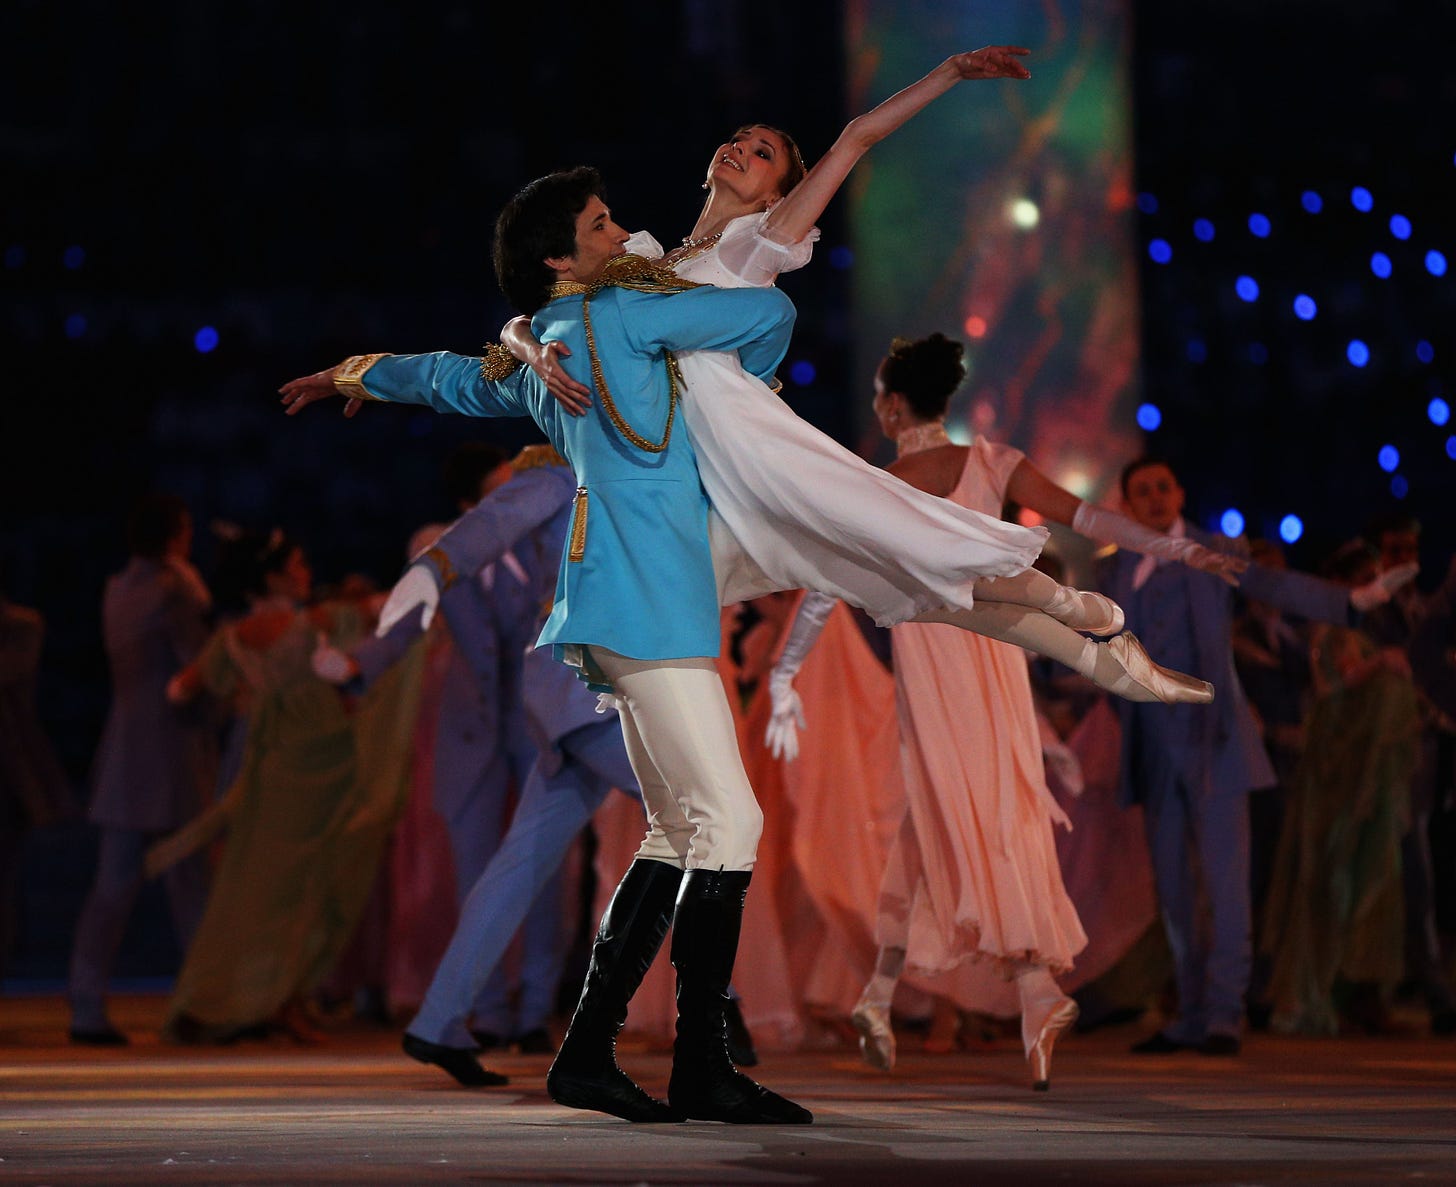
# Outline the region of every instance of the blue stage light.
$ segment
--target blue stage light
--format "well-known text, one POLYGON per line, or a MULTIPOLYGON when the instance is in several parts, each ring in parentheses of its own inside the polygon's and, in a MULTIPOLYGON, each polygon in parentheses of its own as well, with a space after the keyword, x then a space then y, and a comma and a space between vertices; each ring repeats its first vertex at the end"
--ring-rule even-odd
POLYGON ((1279 525, 1279 536, 1286 544, 1292 544, 1299 540, 1303 533, 1303 523, 1297 515, 1289 514, 1282 518, 1279 525))
POLYGON ((1244 516, 1236 509, 1231 508, 1222 513, 1219 522, 1220 529, 1227 537, 1236 538, 1243 534, 1245 526, 1244 516))
POLYGON ((1317 315, 1317 304, 1309 295, 1301 294, 1294 299, 1293 306, 1296 316, 1302 320, 1311 320, 1317 315))
POLYGON ((1323 205, 1323 201, 1320 195, 1312 190, 1305 190, 1301 196, 1301 204, 1306 211, 1313 214, 1321 212, 1323 205))
POLYGON ((1370 269, 1376 277, 1383 279, 1390 277, 1393 270, 1391 259, 1386 253, 1378 251, 1372 254, 1370 261, 1370 269))
POLYGON ((1203 340, 1195 338, 1187 340, 1186 349, 1187 358, 1193 363, 1200 364, 1206 361, 1208 353, 1206 344, 1203 340))
POLYGON ((1450 405, 1444 398, 1436 397, 1428 403, 1427 414, 1429 419, 1435 426, 1444 426, 1450 421, 1450 405))
POLYGON ((1256 280, 1249 276, 1245 275, 1237 278, 1235 286, 1237 295, 1246 302, 1253 302, 1259 297, 1259 286, 1256 280))
POLYGON ((1248 219, 1248 229, 1255 236, 1261 238, 1267 238, 1271 231, 1271 224, 1267 216, 1257 212, 1250 215, 1248 219))
POLYGON ((1401 475, 1396 475, 1391 479, 1390 486, 1391 494, 1398 499, 1403 499, 1409 494, 1409 484, 1406 478, 1401 475))
POLYGON ((815 380, 817 372, 812 362, 805 360, 799 360, 791 365, 790 374, 792 381, 797 385, 803 387, 811 385, 815 380))
POLYGON ((68 270, 79 270, 84 264, 86 256, 85 250, 77 244, 65 248, 62 257, 63 266, 68 270))
POLYGON ((1193 233, 1200 242, 1211 242, 1215 237, 1216 231, 1213 223, 1205 218, 1198 218, 1193 225, 1193 233))
POLYGON ((1170 244, 1164 239, 1158 238, 1152 240, 1148 246, 1148 254, 1155 263, 1166 264, 1171 260, 1173 254, 1170 244))
POLYGON ((1351 189, 1350 198, 1353 207, 1363 212, 1369 212, 1373 207, 1373 197, 1370 191, 1361 185, 1351 189))
POLYGON ((1137 196, 1137 206, 1140 212, 1150 215, 1156 213, 1158 209, 1158 200, 1152 193, 1146 192, 1140 192, 1137 196))
POLYGON ((1401 240, 1408 240, 1412 232, 1412 224, 1408 218, 1399 214, 1393 214, 1389 221, 1389 228, 1393 236, 1401 240))
POLYGON ((210 326, 204 326, 197 331, 194 336, 194 345, 196 350, 201 353, 208 353, 215 349, 219 342, 219 335, 215 328, 210 326))
POLYGON ((74 340, 80 338, 85 334, 88 324, 86 317, 81 314, 71 314, 65 319, 64 330, 67 338, 74 340))
POLYGON ((1138 407, 1136 415, 1137 424, 1144 430, 1152 432, 1160 427, 1162 420, 1162 414, 1156 405, 1145 403, 1138 407))
POLYGON ((1371 355, 1368 347, 1362 340, 1354 339, 1348 343, 1346 351, 1348 362, 1357 367, 1364 367, 1369 361, 1371 355))
POLYGON ((841 245, 832 249, 829 254, 829 261, 831 266, 839 270, 847 270, 853 266, 854 258, 852 249, 847 246, 841 245))
POLYGON ((1437 277, 1444 276, 1447 269, 1447 260, 1442 252, 1432 249, 1425 254, 1425 266, 1430 274, 1437 277))
POLYGON ((1447 438, 1445 445, 1445 450, 1449 458, 1456 460, 1456 436, 1452 436, 1447 438))
POLYGON ((1400 453, 1393 445, 1388 444, 1381 447, 1378 454, 1378 463, 1382 470, 1388 473, 1393 473, 1398 467, 1400 463, 1400 453))
POLYGON ((1434 359, 1434 349, 1431 343, 1425 340, 1422 340, 1417 343, 1416 350, 1416 354, 1419 361, 1429 364, 1434 359))

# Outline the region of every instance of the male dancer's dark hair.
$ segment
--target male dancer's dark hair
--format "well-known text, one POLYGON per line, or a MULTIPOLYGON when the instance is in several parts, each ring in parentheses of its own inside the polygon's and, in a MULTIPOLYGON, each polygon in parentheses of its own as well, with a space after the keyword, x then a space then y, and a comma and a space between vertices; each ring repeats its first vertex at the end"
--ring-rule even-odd
POLYGON ((493 259, 499 286, 511 304, 524 314, 532 314, 547 301, 555 275, 544 261, 550 257, 573 256, 576 252, 576 219, 593 195, 604 199, 604 188, 599 172, 588 165, 539 177, 518 191, 501 211, 494 230, 493 259))

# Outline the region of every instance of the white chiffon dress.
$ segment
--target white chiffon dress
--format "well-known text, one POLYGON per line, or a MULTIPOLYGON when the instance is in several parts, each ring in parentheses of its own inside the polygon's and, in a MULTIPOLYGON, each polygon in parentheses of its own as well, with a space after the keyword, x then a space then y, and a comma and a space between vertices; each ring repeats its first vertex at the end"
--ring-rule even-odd
MULTIPOLYGON (((931 609, 972 606, 974 581, 980 577, 1013 575, 1031 566, 1046 540, 1047 529, 1022 527, 926 494, 860 458, 800 417, 765 384, 742 369, 735 354, 686 351, 678 356, 684 387, 682 411, 696 454, 703 484, 716 516, 712 526, 715 563, 724 605, 784 589, 815 589, 865 610, 880 626, 892 626, 931 609)), ((767 287, 781 273, 807 264, 817 230, 795 245, 776 244, 759 234, 765 214, 755 213, 732 220, 712 247, 672 263, 679 277, 722 287, 767 287)), ((663 258, 663 249, 651 235, 640 231, 628 241, 626 250, 650 259, 663 258)))

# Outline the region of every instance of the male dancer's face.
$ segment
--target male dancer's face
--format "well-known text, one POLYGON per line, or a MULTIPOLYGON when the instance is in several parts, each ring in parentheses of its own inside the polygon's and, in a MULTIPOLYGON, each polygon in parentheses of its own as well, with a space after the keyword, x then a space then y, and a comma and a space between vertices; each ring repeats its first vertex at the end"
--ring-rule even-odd
POLYGON ((628 233, 612 220, 610 210, 600 198, 593 194, 576 218, 575 251, 571 256, 546 258, 546 264, 558 273, 562 280, 584 283, 595 278, 607 261, 624 253, 628 233))
POLYGON ((1168 531, 1181 514, 1184 504, 1184 492, 1171 470, 1163 463, 1140 467, 1127 479, 1125 497, 1128 511, 1132 518, 1144 526, 1160 532, 1168 531))

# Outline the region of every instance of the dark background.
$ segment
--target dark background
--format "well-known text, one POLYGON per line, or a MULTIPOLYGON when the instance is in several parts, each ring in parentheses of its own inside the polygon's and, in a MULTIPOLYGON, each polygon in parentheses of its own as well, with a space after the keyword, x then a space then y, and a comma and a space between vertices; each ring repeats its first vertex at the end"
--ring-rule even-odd
MULTIPOLYGON (((618 221, 671 242, 691 229, 710 152, 741 121, 764 121, 791 129, 812 162, 845 122, 842 3, 703 0, 625 5, 347 4, 159 2, 138 6, 10 0, 0 17, 1 318, 6 376, 0 447, 0 577, 13 600, 41 609, 50 624, 41 688, 41 713, 81 794, 109 695, 98 627, 102 583, 124 560, 123 520, 132 498, 150 488, 183 494, 199 521, 285 527, 305 542, 325 583, 354 570, 391 583, 416 525, 450 515, 439 468, 453 444, 484 435, 511 447, 537 438, 533 427, 372 406, 348 423, 329 405, 286 419, 275 399, 279 383, 359 351, 478 350, 510 315, 491 277, 488 239, 500 203, 527 178, 578 162, 601 167, 618 221), (214 328, 217 347, 200 353, 193 335, 214 328)), ((1179 465, 1197 522, 1239 505, 1256 535, 1297 507, 1309 523, 1289 559, 1308 570, 1374 511, 1400 505, 1424 523, 1423 585, 1438 580, 1453 549, 1451 428, 1432 425, 1426 405, 1453 386, 1455 279, 1429 276, 1420 261, 1432 246, 1456 260, 1456 20, 1445 3, 1155 1, 1135 4, 1134 93, 1144 338, 1143 392, 1164 414, 1148 445, 1179 465), (1290 312, 1295 293, 1316 294, 1321 314, 1306 324, 1290 312), (1259 277, 1260 301, 1239 302, 1231 284, 1243 272, 1259 277), (1371 345, 1370 366, 1349 366, 1343 344, 1357 335, 1371 345), (1377 247, 1391 254, 1395 276, 1379 282, 1367 263, 1377 247), (1376 209, 1361 215, 1347 200, 1353 184, 1373 191, 1376 209), (1251 211, 1269 216, 1275 232, 1259 241, 1244 228, 1251 211), (1404 244, 1384 228, 1397 210, 1416 227, 1404 244), (1155 265, 1143 249, 1156 237, 1171 244, 1172 261, 1155 265), (1303 213, 1299 194, 1312 187, 1325 199, 1320 216, 1303 213), (1387 442, 1403 457, 1394 476, 1375 463, 1387 442), (1195 217, 1215 222, 1212 244, 1193 238, 1195 217)), ((849 274, 828 264, 829 249, 852 242, 841 199, 824 215, 820 262, 783 280, 800 311, 792 358, 815 362, 815 383, 785 393, 801 414, 845 442, 858 440, 869 377, 849 374, 849 274)), ((30 936, 31 968, 52 970, 68 939, 30 936)), ((55 893, 80 899, 90 865, 70 849, 77 877, 55 893)), ((195 554, 206 574, 212 546, 203 530, 195 554)))

